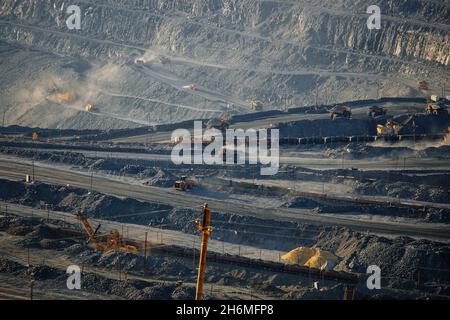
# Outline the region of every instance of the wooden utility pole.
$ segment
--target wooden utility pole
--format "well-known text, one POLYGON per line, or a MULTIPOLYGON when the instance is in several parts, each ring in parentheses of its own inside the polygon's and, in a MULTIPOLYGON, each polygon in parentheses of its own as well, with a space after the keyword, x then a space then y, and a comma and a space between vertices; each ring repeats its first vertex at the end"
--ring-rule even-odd
POLYGON ((203 214, 203 219, 201 224, 199 220, 196 221, 198 230, 202 231, 202 238, 200 255, 198 275, 196 289, 196 295, 195 300, 201 300, 203 296, 203 286, 206 268, 207 245, 209 236, 211 233, 210 221, 211 219, 211 212, 206 203, 202 208, 203 214))

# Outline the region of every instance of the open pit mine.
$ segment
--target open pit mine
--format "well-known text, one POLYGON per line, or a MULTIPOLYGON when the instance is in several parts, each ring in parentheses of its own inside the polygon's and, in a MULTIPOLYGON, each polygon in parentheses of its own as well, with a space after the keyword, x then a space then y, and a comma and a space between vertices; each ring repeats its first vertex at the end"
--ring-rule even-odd
POLYGON ((273 300, 250 310, 267 316, 280 300, 335 300, 450 300, 450 2, 442 0, 372 1, 152 0, 0 0, 0 300, 184 300, 179 313, 204 312, 210 309, 189 309, 189 300, 273 300))

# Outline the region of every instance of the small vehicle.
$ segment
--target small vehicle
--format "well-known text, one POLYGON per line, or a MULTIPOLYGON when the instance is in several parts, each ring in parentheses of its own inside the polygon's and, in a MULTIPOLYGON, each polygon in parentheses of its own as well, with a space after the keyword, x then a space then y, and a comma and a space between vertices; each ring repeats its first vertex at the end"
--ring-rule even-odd
POLYGON ((351 118, 352 113, 350 108, 346 106, 335 106, 331 111, 330 119, 334 120, 338 118, 347 118, 347 119, 351 118))
POLYGON ((139 66, 144 66, 145 64, 145 60, 141 58, 139 58, 135 60, 135 64, 139 66))
POLYGON ((386 109, 375 105, 370 107, 368 112, 368 116, 372 118, 383 117, 385 117, 387 113, 386 109))
POLYGON ((192 188, 196 183, 195 181, 191 179, 187 179, 187 177, 185 176, 181 176, 179 180, 175 181, 174 188, 175 190, 182 191, 186 191, 192 188))

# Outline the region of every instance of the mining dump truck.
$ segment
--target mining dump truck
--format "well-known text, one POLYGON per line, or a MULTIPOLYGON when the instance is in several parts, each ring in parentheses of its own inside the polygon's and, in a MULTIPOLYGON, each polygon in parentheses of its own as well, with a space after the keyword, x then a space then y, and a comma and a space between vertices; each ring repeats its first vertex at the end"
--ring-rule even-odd
POLYGON ((186 179, 188 178, 186 176, 182 176, 179 180, 175 181, 174 188, 175 190, 182 191, 186 191, 190 189, 197 184, 194 180, 190 179, 186 179))
POLYGON ((144 66, 145 64, 145 60, 141 58, 139 58, 135 60, 135 64, 139 66, 144 66))
POLYGON ((254 111, 257 111, 262 110, 263 105, 262 104, 260 101, 256 100, 251 100, 249 103, 250 109, 254 111))
POLYGON ((431 96, 431 97, 425 108, 425 112, 428 114, 433 115, 440 115, 440 116, 444 115, 448 115, 448 103, 447 99, 441 97, 435 96, 431 96))
POLYGON ((337 118, 347 118, 347 119, 351 118, 352 112, 351 113, 351 108, 344 106, 335 106, 331 111, 331 113, 330 118, 333 120, 337 118))
POLYGON ((197 91, 198 89, 196 85, 197 84, 189 84, 191 85, 186 85, 181 88, 186 89, 188 89, 192 91, 197 91))
POLYGON ((85 105, 84 108, 86 112, 92 112, 94 109, 94 105, 89 103, 85 105))
POLYGON ((373 118, 380 117, 385 117, 387 113, 387 110, 384 108, 377 106, 373 106, 371 107, 370 107, 368 112, 368 116, 373 118))
POLYGON ((418 81, 417 88, 419 90, 428 90, 428 83, 425 81, 420 81, 419 83, 418 81))

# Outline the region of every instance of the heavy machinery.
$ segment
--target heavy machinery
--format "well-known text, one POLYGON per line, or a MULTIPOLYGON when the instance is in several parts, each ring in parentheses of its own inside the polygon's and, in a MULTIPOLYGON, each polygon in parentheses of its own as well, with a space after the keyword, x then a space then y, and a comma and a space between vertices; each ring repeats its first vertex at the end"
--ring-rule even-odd
POLYGON ((254 99, 250 101, 249 104, 251 110, 256 111, 262 110, 263 106, 262 102, 261 102, 257 100, 254 99))
POLYGON ((88 112, 92 112, 94 109, 95 108, 93 104, 87 103, 84 107, 85 111, 88 112))
POLYGON ((189 179, 185 176, 181 176, 180 179, 175 181, 174 185, 174 189, 175 189, 179 191, 186 191, 190 189, 194 186, 197 185, 197 181, 193 180, 194 179, 189 179))
POLYGON ((448 102, 446 98, 440 97, 433 95, 432 95, 429 100, 425 108, 425 112, 430 115, 448 115, 448 109, 447 111, 448 106, 447 104, 448 102))
POLYGON ((417 89, 420 90, 428 90, 428 83, 425 81, 421 81, 417 83, 417 89))
POLYGON ((39 136, 37 132, 33 132, 31 137, 32 139, 32 141, 37 141, 39 140, 39 136))
POLYGON ((198 89, 196 85, 197 84, 192 84, 188 85, 181 87, 184 89, 188 89, 192 91, 197 91, 198 89))
POLYGON ((331 108, 331 113, 330 117, 333 121, 334 120, 338 118, 347 118, 347 119, 351 118, 352 113, 351 108, 350 108, 346 106, 335 106, 332 110, 331 108))
POLYGON ((399 136, 400 130, 404 127, 414 118, 411 114, 403 123, 399 123, 391 119, 386 121, 385 125, 377 125, 377 136, 382 137, 395 137, 399 136))
POLYGON ((170 59, 164 56, 160 56, 159 59, 161 64, 165 65, 170 63, 170 59))
POLYGON ((202 146, 206 146, 212 143, 215 139, 215 137, 214 136, 209 139, 200 138, 194 137, 187 138, 186 142, 185 140, 185 137, 181 136, 177 136, 172 138, 171 142, 173 145, 177 145, 182 143, 185 142, 187 143, 190 139, 192 145, 198 143, 204 145, 202 146))
POLYGON ((387 113, 387 110, 384 108, 379 106, 373 105, 375 106, 371 106, 368 111, 368 116, 374 118, 381 117, 385 117, 387 113))
POLYGON ((88 236, 87 243, 91 243, 97 249, 105 251, 105 253, 111 251, 116 251, 137 254, 138 250, 136 247, 125 243, 122 236, 117 229, 111 230, 109 234, 96 236, 101 226, 100 223, 94 231, 88 220, 86 215, 80 212, 76 215, 88 236))
POLYGON ((139 58, 135 60, 135 64, 139 66, 144 66, 145 64, 145 60, 143 58, 139 58))
POLYGON ((212 119, 209 120, 206 125, 208 129, 215 128, 223 132, 230 128, 229 127, 231 123, 230 118, 226 116, 221 116, 220 118, 216 118, 212 119))

